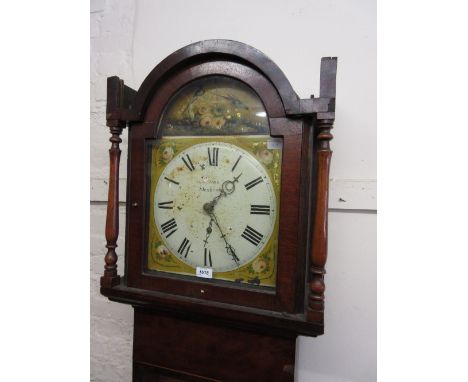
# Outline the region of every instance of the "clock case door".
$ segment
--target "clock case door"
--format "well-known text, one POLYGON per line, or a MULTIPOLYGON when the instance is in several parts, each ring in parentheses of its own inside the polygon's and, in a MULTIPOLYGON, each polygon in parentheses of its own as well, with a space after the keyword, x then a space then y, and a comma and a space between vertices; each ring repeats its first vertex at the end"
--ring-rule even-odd
POLYGON ((298 224, 300 205, 300 165, 302 150, 302 121, 298 120, 287 124, 284 118, 284 109, 276 90, 267 79, 255 70, 239 63, 222 61, 214 61, 191 66, 166 79, 155 91, 148 105, 143 123, 132 125, 129 130, 129 184, 127 197, 130 202, 127 211, 127 286, 132 287, 199 299, 260 308, 291 313, 302 307, 298 297, 304 294, 298 290, 299 285, 289 282, 293 279, 304 277, 304 256, 298 256, 299 233, 298 224), (154 206, 148 195, 149 149, 151 140, 162 138, 162 129, 159 122, 167 104, 180 89, 190 82, 208 76, 227 76, 248 85, 262 100, 268 117, 271 130, 270 136, 283 138, 283 155, 279 220, 279 231, 277 269, 277 287, 272 290, 260 288, 240 286, 230 283, 208 282, 200 278, 186 278, 165 273, 156 273, 145 270, 147 258, 148 238, 148 210, 154 206))
MULTIPOLYGON (((273 62, 260 52, 243 44, 224 40, 212 40, 191 45, 174 53, 153 69, 137 92, 127 87, 116 77, 108 78, 108 126, 128 121, 128 143, 125 272, 123 277, 114 276, 101 279, 101 292, 112 300, 183 314, 189 312, 217 320, 226 320, 271 331, 290 332, 312 335, 323 334, 323 291, 310 292, 316 280, 318 287, 322 289, 324 269, 309 263, 315 246, 326 253, 326 215, 321 217, 325 225, 318 227, 325 235, 316 245, 310 245, 318 213, 323 215, 324 203, 328 197, 327 191, 315 186, 316 181, 323 184, 325 177, 328 185, 328 168, 317 152, 323 145, 316 139, 322 130, 315 128, 318 110, 327 121, 334 116, 334 98, 299 100, 283 73, 273 62), (283 139, 277 274, 277 283, 274 291, 258 288, 249 288, 210 282, 194 278, 189 280, 145 271, 147 258, 147 214, 153 203, 148 196, 148 151, 152 140, 162 138, 158 127, 161 116, 167 104, 178 91, 190 82, 208 76, 226 76, 242 82, 251 88, 263 102, 269 120, 270 136, 283 139), (313 270, 316 279, 311 279, 308 268, 313 270)), ((322 68, 322 80, 332 79, 333 87, 336 61, 322 68)))

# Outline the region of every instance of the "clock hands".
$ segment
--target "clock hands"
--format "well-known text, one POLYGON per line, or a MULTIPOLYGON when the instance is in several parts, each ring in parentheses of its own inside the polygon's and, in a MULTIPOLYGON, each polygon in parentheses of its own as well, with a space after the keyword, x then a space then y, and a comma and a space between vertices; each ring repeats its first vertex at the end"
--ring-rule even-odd
POLYGON ((226 236, 222 230, 214 213, 212 212, 210 215, 211 218, 215 223, 218 228, 225 243, 225 247, 228 255, 232 256, 233 259, 235 263, 239 266, 239 261, 240 261, 235 252, 233 247, 227 241, 225 236, 226 236))
POLYGON ((233 181, 229 181, 229 180, 222 183, 221 194, 219 195, 227 195, 233 193, 235 190, 235 183, 239 181, 237 180, 241 177, 242 173, 240 173, 236 178, 235 176, 233 181))
POLYGON ((235 176, 233 181, 228 180, 222 183, 220 194, 214 198, 211 202, 206 203, 203 205, 203 209, 209 216, 214 210, 214 208, 218 201, 221 197, 226 196, 233 193, 235 190, 235 183, 239 181, 238 180, 242 174, 241 172, 236 178, 235 176))
POLYGON ((231 194, 235 191, 235 184, 239 179, 243 173, 240 174, 231 181, 231 180, 224 181, 221 186, 220 194, 214 198, 211 202, 206 203, 203 205, 203 209, 210 217, 210 221, 209 225, 207 229, 207 233, 206 237, 204 241, 206 248, 208 238, 212 231, 212 225, 213 221, 214 221, 220 232, 223 239, 225 243, 225 247, 228 255, 232 257, 238 267, 239 265, 239 259, 236 254, 234 248, 230 245, 226 239, 226 236, 220 226, 217 218, 214 212, 214 208, 217 203, 221 197, 231 194))
POLYGON ((208 239, 212 232, 212 224, 214 220, 211 216, 210 219, 209 225, 206 230, 207 233, 204 242, 204 244, 205 249, 208 243, 208 239))

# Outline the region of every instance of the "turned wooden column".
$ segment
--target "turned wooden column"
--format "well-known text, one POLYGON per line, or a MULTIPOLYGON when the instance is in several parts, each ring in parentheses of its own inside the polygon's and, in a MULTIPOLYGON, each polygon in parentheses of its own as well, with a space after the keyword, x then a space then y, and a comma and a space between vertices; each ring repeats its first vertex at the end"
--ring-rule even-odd
POLYGON ((315 212, 312 229, 310 235, 311 244, 310 248, 309 269, 309 292, 307 312, 307 319, 310 321, 321 322, 323 325, 324 307, 324 300, 325 284, 324 279, 327 256, 328 244, 328 210, 329 188, 329 174, 332 152, 330 148, 330 142, 333 138, 332 131, 335 115, 336 82, 337 62, 336 57, 324 57, 321 61, 320 88, 320 97, 329 98, 331 102, 328 112, 321 113, 317 113, 315 121, 317 149, 315 158, 316 166, 316 175, 315 179, 316 195, 315 212))
POLYGON ((104 274, 101 278, 101 286, 106 287, 111 287, 120 283, 120 277, 117 273, 117 261, 118 257, 116 253, 118 235, 119 233, 119 173, 120 157, 121 151, 119 146, 122 141, 120 137, 125 124, 120 121, 107 121, 109 128, 112 135, 110 139, 111 147, 109 151, 110 161, 109 183, 107 213, 105 233, 107 243, 106 247, 107 251, 105 258, 104 274))
POLYGON ((309 276, 309 289, 308 312, 307 311, 308 320, 319 320, 323 321, 325 284, 324 282, 325 266, 327 258, 328 236, 328 205, 329 183, 329 170, 332 153, 329 142, 333 137, 330 131, 333 126, 334 119, 325 119, 323 120, 317 120, 318 136, 317 134, 318 147, 316 159, 317 163, 317 190, 315 212, 313 229, 311 233, 311 246, 309 276))

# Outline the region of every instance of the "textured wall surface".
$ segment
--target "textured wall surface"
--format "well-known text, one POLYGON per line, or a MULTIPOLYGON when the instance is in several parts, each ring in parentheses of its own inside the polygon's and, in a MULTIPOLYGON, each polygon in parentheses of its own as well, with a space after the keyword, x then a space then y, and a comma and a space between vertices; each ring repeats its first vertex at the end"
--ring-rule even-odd
MULTIPOLYGON (((213 38, 225 38, 241 41, 262 50, 279 65, 300 97, 305 98, 312 93, 318 94, 320 56, 338 55, 337 115, 332 146, 334 153, 331 167, 329 234, 329 259, 327 265, 326 334, 316 339, 300 337, 297 344, 296 381, 339 382, 349 381, 370 382, 376 380, 376 162, 375 135, 376 108, 375 103, 376 86, 375 3, 369 0, 267 1, 251 1, 221 2, 210 0, 191 2, 176 0, 169 1, 91 0, 91 382, 125 382, 131 380, 133 310, 128 306, 109 302, 99 294, 99 278, 102 273, 105 242, 104 233, 107 191, 109 134, 105 121, 106 76, 117 75, 136 90, 150 70, 170 53, 192 42, 213 38)), ((124 214, 127 136, 125 131, 122 137, 121 179, 121 223, 126 218, 124 214)), ((123 254, 125 225, 121 224, 117 253, 123 254)), ((121 256, 118 264, 124 264, 121 256)))
MULTIPOLYGON (((99 281, 103 268, 103 258, 106 243, 104 233, 106 210, 105 199, 109 167, 108 162, 109 134, 105 124, 106 89, 106 77, 116 75, 126 79, 132 77, 132 34, 134 19, 134 4, 131 0, 120 1, 91 1, 91 172, 91 321, 91 381, 122 382, 131 381, 132 334, 133 328, 133 311, 131 307, 110 302, 99 294, 99 281)), ((124 177, 126 166, 126 134, 123 134, 122 172, 124 177)), ((120 255, 124 247, 124 224, 121 224, 118 252, 120 255)), ((121 222, 125 221, 124 207, 121 207, 121 222)))

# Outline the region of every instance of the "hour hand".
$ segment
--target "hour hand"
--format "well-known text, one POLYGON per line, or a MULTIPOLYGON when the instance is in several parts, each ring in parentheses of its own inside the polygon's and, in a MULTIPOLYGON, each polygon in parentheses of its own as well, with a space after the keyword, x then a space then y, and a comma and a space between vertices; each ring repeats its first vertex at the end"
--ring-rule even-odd
POLYGON ((240 259, 237 256, 234 250, 230 244, 227 244, 226 247, 227 253, 232 256, 233 259, 239 267, 239 263, 240 259))
POLYGON ((210 221, 208 226, 206 230, 206 236, 204 242, 205 243, 204 246, 205 248, 208 244, 208 239, 212 232, 212 229, 213 219, 214 218, 210 217, 210 221))
POLYGON ((240 261, 235 252, 233 248, 228 242, 226 238, 226 236, 221 228, 217 219, 214 213, 211 213, 210 215, 212 219, 215 223, 221 235, 221 237, 224 241, 225 243, 225 247, 228 255, 230 255, 239 267, 239 261, 240 261))

